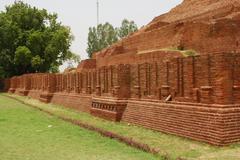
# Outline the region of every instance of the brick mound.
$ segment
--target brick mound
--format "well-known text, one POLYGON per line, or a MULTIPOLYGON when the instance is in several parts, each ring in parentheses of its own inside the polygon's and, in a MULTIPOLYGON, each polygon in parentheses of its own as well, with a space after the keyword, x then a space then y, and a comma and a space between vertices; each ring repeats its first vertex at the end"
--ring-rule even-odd
POLYGON ((158 17, 137 32, 110 47, 95 54, 94 59, 82 61, 75 73, 57 74, 28 74, 4 80, 4 91, 35 98, 45 102, 49 102, 59 104, 86 112, 99 117, 114 121, 122 121, 143 126, 155 130, 173 134, 221 146, 240 141, 240 50, 239 45, 240 29, 240 0, 185 0, 182 4, 173 9, 168 13, 158 17), (195 50, 199 56, 183 57, 187 50, 195 50))
POLYGON ((170 23, 182 21, 200 21, 198 20, 205 21, 212 21, 217 20, 223 18, 230 18, 234 17, 239 14, 240 1, 238 0, 200 0, 202 1, 196 0, 184 0, 184 2, 173 9, 168 13, 155 18, 150 24, 159 22, 163 22, 170 23))
MULTIPOLYGON (((151 23, 139 30, 139 31, 108 48, 96 54, 96 58, 100 61, 98 64, 107 64, 106 62, 102 62, 102 58, 107 59, 113 64, 117 61, 113 58, 122 53, 125 55, 120 57, 124 59, 125 63, 129 61, 134 57, 140 53, 148 53, 153 50, 158 52, 162 57, 166 57, 173 56, 171 57, 181 56, 181 54, 163 53, 160 50, 164 48, 177 48, 187 50, 192 49, 196 51, 200 54, 214 53, 219 52, 235 52, 240 50, 239 44, 240 40, 240 1, 238 0, 184 0, 184 2, 173 9, 170 12, 155 18, 151 23), (129 57, 130 60, 126 61, 129 57)), ((117 56, 116 60, 121 56, 117 56)))

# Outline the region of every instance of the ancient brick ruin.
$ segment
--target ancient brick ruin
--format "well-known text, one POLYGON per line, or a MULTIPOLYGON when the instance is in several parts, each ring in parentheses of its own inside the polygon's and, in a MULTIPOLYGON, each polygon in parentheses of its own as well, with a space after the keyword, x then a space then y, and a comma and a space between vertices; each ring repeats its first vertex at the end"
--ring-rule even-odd
POLYGON ((22 75, 5 80, 4 90, 12 93, 35 98, 47 103, 51 102, 73 108, 108 120, 125 122, 142 126, 159 131, 173 134, 218 145, 226 145, 240 140, 240 75, 240 49, 239 45, 240 25, 240 2, 236 0, 186 0, 168 13, 156 18, 148 25, 144 27, 139 31, 108 48, 94 55, 94 59, 87 60, 80 62, 77 73, 57 74, 51 74, 43 73, 22 75), (195 49, 196 55, 185 57, 182 51, 195 49))

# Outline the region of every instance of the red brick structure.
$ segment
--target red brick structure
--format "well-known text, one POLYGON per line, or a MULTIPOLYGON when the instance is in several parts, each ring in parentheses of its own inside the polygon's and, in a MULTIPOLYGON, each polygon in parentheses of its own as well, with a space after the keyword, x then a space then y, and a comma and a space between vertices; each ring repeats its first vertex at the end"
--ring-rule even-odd
POLYGON ((67 106, 81 111, 88 112, 95 116, 114 121, 122 121, 143 126, 155 130, 178 135, 218 145, 226 145, 240 140, 240 76, 240 53, 238 41, 240 33, 240 6, 238 0, 185 0, 183 3, 168 13, 156 18, 148 25, 139 31, 108 48, 95 54, 95 59, 82 61, 76 73, 58 74, 30 74, 12 78, 5 81, 5 90, 10 92, 35 98, 47 103, 50 102, 67 106), (194 49, 199 56, 183 57, 181 50, 194 49), (180 51, 169 49, 177 47, 180 51))

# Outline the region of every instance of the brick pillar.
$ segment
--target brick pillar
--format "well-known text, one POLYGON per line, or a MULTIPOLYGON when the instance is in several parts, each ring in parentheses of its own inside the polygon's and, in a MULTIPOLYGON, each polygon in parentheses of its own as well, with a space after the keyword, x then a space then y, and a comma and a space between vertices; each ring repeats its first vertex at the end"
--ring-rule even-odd
POLYGON ((80 73, 78 74, 79 78, 79 93, 82 93, 83 81, 82 77, 82 73, 80 73))
POLYGON ((171 90, 170 85, 169 76, 170 78, 169 71, 169 62, 165 62, 163 66, 164 66, 164 71, 162 72, 163 84, 162 84, 160 89, 159 90, 159 99, 164 100, 170 95, 170 88, 171 90))
POLYGON ((130 65, 122 65, 122 64, 118 66, 118 74, 117 72, 118 76, 117 75, 118 79, 118 85, 116 87, 117 91, 116 92, 116 97, 119 99, 125 99, 130 97, 130 65))
POLYGON ((97 72, 97 81, 96 90, 96 94, 97 96, 101 96, 101 70, 99 69, 95 72, 97 72))
POLYGON ((62 74, 58 74, 58 92, 61 92, 61 78, 62 74))
POLYGON ((10 89, 7 91, 10 93, 14 93, 16 90, 17 85, 16 87, 16 85, 17 77, 14 77, 10 79, 10 89))
POLYGON ((217 54, 212 56, 212 63, 211 78, 213 89, 213 99, 215 104, 231 104, 233 103, 233 99, 232 95, 233 91, 233 84, 232 65, 232 61, 231 54, 217 54))
POLYGON ((133 89, 133 93, 132 97, 135 98, 141 98, 141 89, 140 84, 141 86, 140 80, 141 82, 140 75, 140 64, 136 64, 138 65, 132 65, 130 71, 131 71, 131 75, 132 77, 135 73, 135 83, 133 87, 132 85, 133 89))
POLYGON ((75 93, 77 93, 78 95, 79 91, 79 73, 75 73, 75 93))
POLYGON ((54 74, 48 74, 48 84, 47 89, 48 87, 47 92, 50 93, 54 93, 56 90, 56 75, 54 74))
POLYGON ((31 82, 30 77, 31 79, 31 75, 23 75, 22 78, 22 89, 20 91, 20 95, 25 96, 27 96, 31 87, 31 82))
POLYGON ((232 66, 232 75, 233 87, 233 91, 234 103, 240 103, 240 75, 239 77, 240 73, 240 55, 237 53, 233 54, 232 57, 233 61, 232 66))
POLYGON ((70 74, 68 72, 67 77, 67 91, 69 94, 71 86, 70 85, 70 74))
POLYGON ((91 94, 92 92, 91 84, 92 84, 91 72, 87 72, 87 94, 91 94))
POLYGON ((76 73, 73 73, 72 77, 73 85, 73 89, 72 87, 74 94, 76 91, 76 73))
POLYGON ((49 103, 51 100, 55 91, 56 91, 56 75, 54 74, 45 74, 44 77, 44 86, 43 84, 44 88, 43 86, 44 89, 40 96, 40 101, 44 102, 45 103, 49 103))

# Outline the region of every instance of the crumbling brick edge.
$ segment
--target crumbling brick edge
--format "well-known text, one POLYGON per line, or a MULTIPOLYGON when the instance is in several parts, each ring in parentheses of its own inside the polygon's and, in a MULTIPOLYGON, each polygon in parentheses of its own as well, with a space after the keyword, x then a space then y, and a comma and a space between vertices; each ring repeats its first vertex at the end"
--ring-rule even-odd
MULTIPOLYGON (((80 121, 76 120, 66 117, 57 115, 49 111, 43 109, 39 107, 32 104, 27 103, 14 97, 7 95, 1 95, 11 99, 12 99, 30 107, 36 109, 45 113, 49 115, 57 117, 57 118, 70 123, 74 125, 76 125, 82 128, 86 129, 90 131, 96 132, 105 137, 112 139, 114 139, 120 142, 132 147, 143 151, 149 153, 156 155, 159 154, 160 150, 155 148, 153 148, 146 144, 133 140, 133 138, 129 137, 127 137, 99 128, 92 125, 87 124, 80 121)), ((162 155, 159 156, 168 160, 169 159, 169 155, 166 153, 162 155)), ((186 160, 179 157, 177 160, 186 160)))

